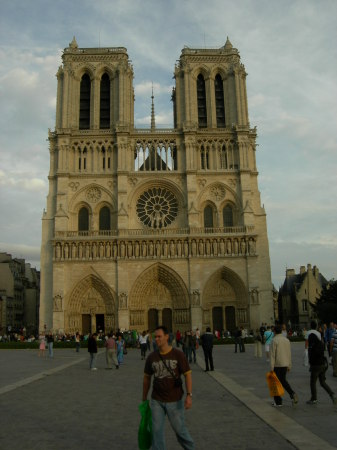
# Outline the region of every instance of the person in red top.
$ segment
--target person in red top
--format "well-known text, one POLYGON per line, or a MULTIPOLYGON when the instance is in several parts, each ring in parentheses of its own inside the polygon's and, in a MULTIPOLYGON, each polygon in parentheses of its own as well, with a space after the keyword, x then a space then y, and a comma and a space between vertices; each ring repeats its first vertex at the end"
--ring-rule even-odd
POLYGON ((152 388, 151 400, 152 422, 152 450, 166 450, 164 431, 165 427, 165 416, 167 415, 178 441, 183 448, 189 450, 194 450, 194 443, 185 425, 184 413, 184 409, 190 409, 192 405, 192 376, 188 361, 182 351, 172 347, 168 344, 169 334, 166 327, 162 326, 156 328, 155 333, 155 339, 158 350, 153 352, 147 357, 144 370, 143 389, 143 401, 147 400, 151 384, 151 377, 154 377, 152 388), (181 375, 185 376, 186 396, 183 400, 184 394, 181 375))

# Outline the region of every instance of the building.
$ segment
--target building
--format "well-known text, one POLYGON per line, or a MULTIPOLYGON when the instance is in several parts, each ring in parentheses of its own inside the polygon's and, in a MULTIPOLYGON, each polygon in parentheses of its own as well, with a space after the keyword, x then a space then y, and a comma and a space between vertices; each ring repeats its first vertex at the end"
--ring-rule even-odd
POLYGON ((223 47, 216 49, 184 48, 174 70, 175 86, 172 93, 174 125, 172 129, 156 129, 153 96, 152 102, 151 126, 147 129, 135 129, 134 124, 133 68, 125 48, 79 48, 75 38, 63 52, 63 63, 57 73, 57 101, 55 130, 49 132, 50 156, 49 191, 46 210, 42 219, 40 326, 71 333, 78 330, 85 333, 98 329, 153 329, 158 324, 166 324, 170 330, 211 327, 220 330, 233 330, 237 325, 252 328, 273 319, 272 287, 265 211, 260 201, 255 154, 257 130, 249 125, 246 86, 246 73, 238 52, 228 40, 223 47))
POLYGON ((35 268, 31 268, 30 264, 25 262, 25 260, 20 258, 13 258, 12 255, 5 253, 0 253, 0 334, 4 334, 14 332, 18 332, 25 329, 27 333, 36 333, 38 330, 39 316, 39 299, 40 295, 39 282, 39 273, 35 268))
POLYGON ((279 317, 281 322, 286 324, 293 329, 308 327, 312 319, 317 318, 312 306, 320 296, 323 286, 327 284, 327 281, 316 266, 311 267, 311 264, 307 264, 307 271, 304 265, 300 267, 300 271, 297 275, 294 269, 287 269, 285 281, 279 291, 278 301, 279 309, 279 317))

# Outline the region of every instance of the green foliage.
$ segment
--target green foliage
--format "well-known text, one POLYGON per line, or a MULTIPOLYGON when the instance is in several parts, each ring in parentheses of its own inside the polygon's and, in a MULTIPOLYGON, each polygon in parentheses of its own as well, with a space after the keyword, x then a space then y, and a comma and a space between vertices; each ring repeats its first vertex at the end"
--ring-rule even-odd
POLYGON ((312 305, 313 308, 319 319, 324 323, 328 323, 332 321, 337 323, 337 281, 331 280, 328 284, 323 287, 320 297, 317 300, 316 304, 312 305))

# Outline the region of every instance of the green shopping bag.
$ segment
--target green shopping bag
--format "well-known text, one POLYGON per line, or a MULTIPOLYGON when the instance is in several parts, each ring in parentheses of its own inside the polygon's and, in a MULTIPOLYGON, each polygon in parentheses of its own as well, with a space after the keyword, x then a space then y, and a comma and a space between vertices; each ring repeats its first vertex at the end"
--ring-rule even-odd
POLYGON ((152 443, 152 416, 149 401, 145 400, 138 407, 141 415, 141 419, 138 431, 138 446, 139 450, 150 450, 152 443))

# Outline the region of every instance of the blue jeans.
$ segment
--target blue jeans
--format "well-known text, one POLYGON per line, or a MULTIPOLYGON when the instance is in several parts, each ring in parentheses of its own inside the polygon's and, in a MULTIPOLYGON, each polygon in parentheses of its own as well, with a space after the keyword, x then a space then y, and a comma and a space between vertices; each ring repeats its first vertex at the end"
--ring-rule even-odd
POLYGON ((90 353, 90 369, 95 368, 96 363, 96 359, 97 353, 90 353))
POLYGON ((53 355, 53 342, 49 342, 48 345, 49 357, 51 357, 52 359, 53 355))
POLYGON ((164 431, 165 427, 165 416, 167 415, 172 428, 176 435, 178 441, 183 448, 187 450, 194 450, 194 443, 185 425, 184 412, 184 404, 183 400, 178 400, 180 401, 166 403, 151 399, 152 423, 153 440, 152 441, 152 450, 166 450, 164 431))

